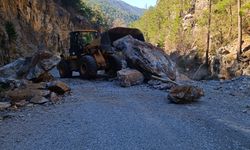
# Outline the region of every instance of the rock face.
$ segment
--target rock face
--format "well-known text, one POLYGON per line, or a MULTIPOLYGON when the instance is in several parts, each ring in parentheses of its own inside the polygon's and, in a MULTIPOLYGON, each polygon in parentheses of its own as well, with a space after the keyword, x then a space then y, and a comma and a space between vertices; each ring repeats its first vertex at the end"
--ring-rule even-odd
POLYGON ((26 55, 32 53, 32 50, 36 50, 39 49, 39 46, 44 46, 52 50, 57 51, 63 47, 68 47, 68 32, 74 28, 71 18, 71 14, 59 5, 52 0, 40 1, 42 0, 30 0, 8 1, 2 0, 0 3, 0 17, 1 19, 0 28, 4 28, 5 21, 11 20, 15 27, 18 34, 17 45, 20 49, 18 50, 21 51, 22 55, 26 55))
MULTIPOLYGON (((10 21, 13 25, 15 29, 17 34, 17 38, 10 51, 12 59, 29 56, 34 52, 42 48, 48 49, 54 52, 63 52, 69 49, 69 32, 78 29, 88 29, 92 27, 88 20, 83 16, 75 14, 73 10, 69 11, 61 5, 60 6, 61 0, 20 0, 16 1, 2 0, 0 2, 0 44, 0 49, 6 49, 7 45, 1 45, 8 42, 8 34, 6 33, 5 24, 10 21)), ((6 52, 0 50, 0 67, 2 64, 1 58, 6 56, 6 52)))
POLYGON ((154 75, 171 79, 171 80, 175 80, 176 78, 176 74, 177 72, 175 64, 169 57, 169 56, 165 54, 163 50, 152 45, 135 39, 131 36, 129 35, 114 42, 113 44, 117 50, 121 50, 127 61, 129 66, 137 69, 143 73, 146 77, 149 75, 154 75))
POLYGON ((144 77, 142 73, 137 70, 131 69, 125 69, 118 71, 117 74, 118 79, 121 86, 126 87, 128 87, 134 85, 142 84, 144 80, 144 77))
POLYGON ((197 87, 190 86, 184 85, 186 86, 176 86, 172 88, 168 96, 168 98, 170 101, 178 104, 187 103, 193 102, 199 100, 200 97, 204 95, 204 93, 202 89, 197 87))
MULTIPOLYGON (((249 65, 250 67, 250 50, 244 51, 242 55, 242 61, 238 62, 237 59, 237 52, 235 51, 236 47, 234 46, 225 46, 227 47, 223 47, 217 50, 216 54, 212 59, 210 69, 211 67, 212 76, 216 78, 223 79, 231 79, 238 76, 245 75, 249 76, 250 74, 249 65)), ((243 49, 246 49, 244 48, 248 46, 247 45, 243 45, 243 49)))

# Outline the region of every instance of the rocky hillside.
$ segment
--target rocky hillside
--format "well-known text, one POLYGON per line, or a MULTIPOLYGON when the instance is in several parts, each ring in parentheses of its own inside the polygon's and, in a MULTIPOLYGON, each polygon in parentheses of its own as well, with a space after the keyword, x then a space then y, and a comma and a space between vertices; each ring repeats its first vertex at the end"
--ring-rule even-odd
POLYGON ((104 13, 104 15, 106 18, 108 25, 112 27, 117 26, 127 26, 133 22, 139 19, 143 14, 145 10, 143 9, 132 6, 120 0, 83 0, 87 5, 95 9, 99 9, 100 11, 104 13))
POLYGON ((241 14, 242 20, 242 31, 243 35, 242 40, 242 60, 239 64, 237 60, 237 48, 239 47, 238 36, 238 14, 237 1, 225 0, 215 1, 211 1, 211 11, 209 11, 209 1, 197 0, 175 1, 177 0, 159 0, 156 7, 152 8, 145 12, 141 19, 132 24, 132 26, 141 29, 146 37, 147 40, 156 45, 165 49, 167 53, 171 54, 180 67, 183 72, 188 72, 189 77, 199 76, 198 79, 203 79, 207 77, 214 77, 222 79, 229 79, 236 76, 243 75, 249 75, 250 70, 249 66, 250 36, 249 37, 250 21, 249 19, 250 15, 250 2, 248 1, 242 0, 241 14), (206 59, 210 65, 208 69, 199 75, 195 74, 196 71, 206 59), (206 56, 206 52, 208 49, 208 59, 206 56), (211 17, 209 22, 209 16, 211 17), (208 36, 208 30, 210 31, 208 36))
POLYGON ((69 32, 77 28, 91 28, 90 23, 83 17, 71 13, 60 5, 59 5, 57 1, 49 0, 32 0, 34 1, 27 0, 11 1, 5 0, 1 0, 0 3, 0 44, 0 65, 5 62, 10 60, 6 60, 8 55, 13 58, 30 55, 35 51, 39 49, 47 49, 56 52, 60 52, 68 48, 68 36, 69 32))

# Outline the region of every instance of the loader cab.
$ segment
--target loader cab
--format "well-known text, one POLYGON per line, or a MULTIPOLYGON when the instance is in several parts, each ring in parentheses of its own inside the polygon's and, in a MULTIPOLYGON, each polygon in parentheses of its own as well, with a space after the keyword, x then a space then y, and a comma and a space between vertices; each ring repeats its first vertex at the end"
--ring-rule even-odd
POLYGON ((84 48, 88 45, 94 40, 99 38, 100 37, 100 33, 95 30, 82 30, 80 31, 75 31, 70 33, 70 48, 69 50, 70 56, 82 56, 80 55, 84 53, 84 48))

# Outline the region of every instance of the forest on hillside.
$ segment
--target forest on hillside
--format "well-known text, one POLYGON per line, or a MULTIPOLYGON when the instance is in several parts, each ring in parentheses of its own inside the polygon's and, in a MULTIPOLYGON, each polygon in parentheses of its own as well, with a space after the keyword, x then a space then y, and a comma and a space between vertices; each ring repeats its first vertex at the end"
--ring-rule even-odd
POLYGON ((249 29, 250 23, 250 4, 249 0, 241 0, 241 7, 238 11, 238 6, 236 0, 210 0, 206 1, 188 0, 158 0, 156 7, 152 7, 141 17, 139 21, 134 22, 132 26, 141 29, 144 33, 148 41, 154 44, 164 48, 168 51, 175 50, 183 51, 191 49, 197 46, 200 51, 204 51, 207 46, 207 35, 209 29, 211 43, 210 47, 212 52, 219 48, 228 44, 237 38, 238 34, 238 12, 240 10, 240 15, 242 20, 242 24, 243 34, 247 33, 249 29), (211 8, 209 11, 209 6, 211 8))
POLYGON ((79 13, 83 16, 88 18, 91 22, 93 24, 100 27, 101 26, 105 28, 108 28, 120 26, 127 26, 131 24, 133 22, 139 19, 143 14, 145 10, 140 8, 134 7, 122 1, 112 0, 70 0, 72 1, 64 0, 56 0, 58 1, 65 7, 72 8, 78 13, 79 13))

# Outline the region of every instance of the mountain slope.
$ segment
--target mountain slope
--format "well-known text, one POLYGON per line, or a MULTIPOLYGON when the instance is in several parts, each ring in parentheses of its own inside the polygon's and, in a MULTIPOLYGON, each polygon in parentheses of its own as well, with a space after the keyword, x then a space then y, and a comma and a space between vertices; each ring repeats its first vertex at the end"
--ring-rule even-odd
POLYGON ((111 27, 118 26, 127 26, 133 22, 139 19, 142 14, 143 16, 143 14, 145 10, 130 5, 120 0, 81 0, 93 9, 96 9, 102 11, 105 16, 109 26, 111 27))

